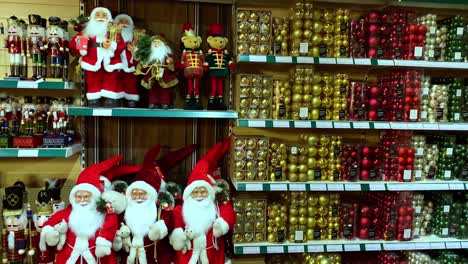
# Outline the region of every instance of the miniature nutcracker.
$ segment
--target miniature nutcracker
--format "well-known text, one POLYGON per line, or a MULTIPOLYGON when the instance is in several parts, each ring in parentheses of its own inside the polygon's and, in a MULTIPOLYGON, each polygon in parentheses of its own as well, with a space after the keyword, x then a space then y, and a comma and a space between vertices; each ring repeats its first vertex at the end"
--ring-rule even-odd
POLYGON ((56 17, 50 17, 48 21, 49 21, 49 25, 47 29, 47 40, 44 45, 44 49, 47 51, 50 63, 50 76, 53 78, 62 78, 62 55, 65 50, 63 38, 63 31, 60 27, 60 18, 56 17))
POLYGON ((34 121, 35 123, 36 133, 41 134, 43 134, 46 129, 47 129, 46 124, 47 114, 46 110, 43 109, 43 104, 44 98, 42 97, 37 97, 36 100, 34 121))
POLYGON ((17 134, 19 133, 19 130, 21 122, 22 114, 22 103, 17 99, 19 98, 11 97, 9 101, 12 108, 12 117, 10 121, 10 127, 12 131, 12 133, 17 134))
POLYGON ((46 182, 46 190, 48 190, 51 195, 53 201, 52 202, 52 208, 54 214, 58 211, 65 209, 65 203, 61 198, 61 189, 66 181, 63 179, 47 179, 46 182))
POLYGON ((121 35, 127 46, 121 54, 122 66, 121 70, 118 74, 118 85, 122 86, 121 90, 124 92, 124 96, 127 101, 127 107, 134 108, 139 100, 139 95, 137 89, 138 81, 138 77, 134 74, 135 70, 135 63, 132 52, 134 49, 134 37, 133 35, 134 25, 133 21, 131 17, 125 14, 120 14, 114 19, 114 23, 122 26, 121 35))
POLYGON ((202 42, 201 37, 195 35, 192 25, 188 24, 184 24, 184 34, 181 39, 184 46, 181 59, 181 63, 184 69, 184 76, 187 80, 188 88, 184 109, 202 109, 199 98, 199 86, 200 80, 203 75, 203 66, 205 62, 204 57, 203 51, 200 50, 200 46, 202 42))
POLYGON ((23 31, 22 27, 18 21, 17 17, 11 16, 8 20, 8 35, 6 41, 5 47, 8 49, 10 66, 10 77, 20 77, 20 67, 22 62, 21 58, 23 51, 23 47, 25 46, 23 42, 23 31))
POLYGON ((21 42, 22 46, 21 50, 22 50, 21 56, 20 75, 21 78, 27 78, 28 74, 28 70, 27 63, 28 52, 27 31, 28 26, 24 20, 20 19, 19 21, 18 19, 18 24, 21 26, 23 34, 22 35, 22 40, 21 42))
POLYGON ((225 199, 221 202, 216 200, 217 194, 216 195, 215 181, 210 175, 213 171, 222 155, 221 149, 224 149, 224 143, 219 143, 200 159, 191 173, 188 180, 187 186, 183 193, 183 204, 175 208, 173 212, 174 216, 174 230, 170 236, 170 242, 176 251, 176 257, 174 263, 179 264, 195 263, 214 264, 219 264, 226 263, 225 254, 225 241, 221 237, 233 229, 236 222, 236 214, 230 201, 225 199))
POLYGON ((23 205, 23 189, 18 186, 11 186, 6 188, 5 189, 5 194, 3 198, 3 222, 5 226, 2 232, 2 246, 3 250, 2 257, 2 263, 13 264, 23 263, 26 256, 26 252, 28 248, 28 227, 27 212, 23 205))
POLYGON ((25 103, 22 105, 21 126, 24 134, 32 135, 34 132, 34 128, 36 108, 35 104, 32 103, 32 97, 30 96, 25 96, 24 99, 25 103))
POLYGON ((51 122, 52 124, 53 134, 57 135, 61 133, 62 132, 65 125, 64 124, 66 116, 64 106, 62 101, 58 100, 54 100, 47 114, 48 118, 48 123, 51 122))
POLYGON ((32 248, 34 248, 36 252, 35 261, 32 263, 45 264, 52 264, 54 260, 54 250, 52 247, 48 247, 43 243, 39 243, 40 241, 41 231, 43 227, 45 222, 50 218, 53 213, 52 204, 52 196, 48 190, 40 190, 38 194, 36 202, 36 214, 33 215, 33 218, 35 229, 32 233, 32 248))
POLYGON ((10 103, 9 102, 9 98, 5 98, 7 97, 1 99, 0 110, 0 115, 1 129, 0 133, 6 134, 10 133, 10 123, 12 119, 13 115, 12 107, 10 103))
POLYGON ((90 19, 87 23, 85 29, 72 38, 69 45, 70 50, 77 55, 81 55, 81 68, 85 70, 87 89, 88 106, 93 107, 100 107, 100 98, 105 97, 104 107, 114 107, 118 106, 118 99, 123 98, 124 94, 117 82, 118 71, 122 66, 121 58, 120 56, 126 46, 119 32, 121 28, 120 26, 111 24, 112 20, 111 12, 107 8, 97 7, 91 12, 90 19))
MULTIPOLYGON (((47 49, 46 51, 43 47, 42 50, 42 63, 41 76, 44 78, 48 77, 47 76, 48 65, 47 58, 47 49)), ((45 18, 41 18, 41 28, 45 29, 43 30, 45 31, 47 27, 47 19, 45 18)), ((44 32, 44 42, 46 39, 46 35, 44 32)))
POLYGON ((68 29, 68 27, 69 23, 65 20, 60 21, 60 26, 62 30, 63 34, 63 40, 64 50, 60 53, 62 58, 62 79, 65 81, 69 80, 69 75, 68 77, 69 71, 68 72, 69 66, 69 49, 68 45, 70 40, 68 29))
POLYGON ((211 90, 208 105, 208 109, 213 110, 226 110, 227 106, 224 102, 224 80, 230 76, 230 70, 234 70, 234 64, 226 48, 228 40, 223 34, 221 24, 211 24, 209 34, 207 41, 210 47, 206 57, 205 67, 208 71, 211 81, 211 90))
POLYGON ((40 15, 32 14, 28 16, 29 18, 29 25, 27 37, 28 37, 28 47, 29 51, 28 56, 31 57, 33 74, 32 79, 35 80, 42 79, 41 73, 43 60, 42 56, 43 54, 43 43, 45 36, 45 29, 41 27, 41 20, 42 22, 40 15))
POLYGON ((162 35, 156 35, 151 37, 146 36, 141 39, 138 45, 135 53, 135 57, 142 66, 143 69, 137 69, 135 74, 141 74, 144 76, 141 82, 143 87, 149 90, 149 103, 148 108, 153 109, 168 109, 173 107, 172 91, 169 88, 175 87, 179 82, 175 73, 179 66, 179 62, 173 55, 171 49, 162 35))

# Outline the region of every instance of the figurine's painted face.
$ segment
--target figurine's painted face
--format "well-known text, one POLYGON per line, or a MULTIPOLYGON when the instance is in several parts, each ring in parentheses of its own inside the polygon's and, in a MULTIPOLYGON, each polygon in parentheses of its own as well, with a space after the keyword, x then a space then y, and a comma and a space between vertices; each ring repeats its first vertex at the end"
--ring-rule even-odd
POLYGON ((131 191, 131 199, 137 202, 137 203, 141 203, 147 200, 148 196, 146 191, 142 189, 141 189, 136 188, 131 191))
POLYGON ((13 231, 24 230, 27 224, 27 220, 25 210, 24 213, 16 215, 8 216, 4 216, 4 223, 8 231, 13 231))
POLYGON ((40 36, 40 31, 38 26, 30 26, 28 31, 28 35, 33 37, 37 37, 40 36))
POLYGON ((52 26, 47 29, 47 36, 53 44, 54 43, 57 41, 57 38, 62 37, 63 34, 61 34, 62 32, 60 28, 55 26, 52 26))
POLYGON ((119 19, 118 24, 120 25, 124 25, 122 26, 127 27, 131 26, 131 24, 129 20, 127 18, 123 17, 119 19))
POLYGON ((65 207, 65 203, 62 201, 58 203, 53 203, 53 211, 54 213, 58 211, 63 210, 65 207))
POLYGON ((207 198, 209 194, 208 193, 208 189, 205 187, 201 186, 194 189, 191 194, 191 197, 197 201, 202 201, 207 198))
POLYGON ((8 30, 8 34, 13 35, 18 35, 18 33, 19 31, 17 26, 16 25, 13 25, 9 26, 8 30))
POLYGON ((84 206, 88 205, 91 201, 92 197, 92 193, 88 191, 80 190, 79 190, 75 193, 74 197, 76 206, 77 205, 84 206))
POLYGON ((94 20, 98 21, 103 22, 107 21, 109 19, 107 14, 105 12, 101 11, 97 11, 95 15, 94 20))
POLYGON ((45 214, 41 215, 34 215, 33 218, 34 224, 37 230, 40 232, 45 222, 49 219, 51 215, 49 214, 45 214))
POLYGON ((155 48, 159 47, 163 44, 161 40, 159 39, 154 39, 152 42, 152 47, 156 47, 155 48))

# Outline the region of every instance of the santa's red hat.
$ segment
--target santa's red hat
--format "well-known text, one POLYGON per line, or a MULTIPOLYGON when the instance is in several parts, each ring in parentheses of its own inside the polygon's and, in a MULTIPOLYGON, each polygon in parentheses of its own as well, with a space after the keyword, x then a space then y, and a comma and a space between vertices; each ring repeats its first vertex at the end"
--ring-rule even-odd
POLYGON ((140 171, 141 171, 142 167, 137 165, 122 164, 113 167, 100 176, 100 181, 103 186, 104 190, 107 191, 112 189, 112 182, 118 178, 123 176, 128 175, 134 174, 140 171))
POLYGON ((77 191, 88 191, 92 193, 94 200, 98 199, 103 191, 99 178, 105 172, 116 165, 124 158, 120 155, 115 157, 111 158, 99 163, 89 166, 82 171, 78 177, 75 185, 72 189, 69 196, 69 200, 70 202, 74 201, 74 196, 77 191))
POLYGON ((217 23, 214 23, 210 25, 209 30, 208 36, 216 37, 221 36, 223 37, 224 36, 223 32, 223 28, 221 24, 217 23))
POLYGON ((188 199, 194 189, 200 187, 206 187, 208 191, 210 198, 214 200, 215 198, 215 192, 214 185, 216 184, 216 180, 213 178, 212 173, 218 162, 223 155, 222 151, 224 150, 226 142, 228 142, 228 138, 225 141, 217 143, 214 147, 209 150, 197 163, 191 173, 188 180, 187 185, 183 193, 183 199, 186 200, 188 199))
MULTIPOLYGON (((216 147, 215 152, 210 155, 214 156, 210 159, 218 161, 225 155, 225 153, 229 150, 232 138, 232 134, 223 141, 218 143, 216 147)), ((219 170, 219 165, 217 161, 216 163, 212 163, 209 169, 210 175, 216 180, 222 179, 221 178, 221 174, 219 170)))

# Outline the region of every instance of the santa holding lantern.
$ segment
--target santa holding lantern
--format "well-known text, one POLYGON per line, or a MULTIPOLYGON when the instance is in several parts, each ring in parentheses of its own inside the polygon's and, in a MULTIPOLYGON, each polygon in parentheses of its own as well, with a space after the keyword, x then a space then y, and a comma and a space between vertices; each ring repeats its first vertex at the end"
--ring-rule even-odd
POLYGON ((123 98, 124 93, 117 84, 118 71, 122 66, 122 61, 120 55, 125 49, 126 45, 119 32, 119 27, 112 24, 112 17, 111 13, 108 9, 101 7, 97 7, 91 12, 90 19, 83 31, 79 32, 69 43, 69 47, 72 52, 81 56, 81 68, 85 70, 87 89, 88 106, 93 107, 100 107, 100 97, 106 98, 104 105, 106 107, 114 107, 118 106, 118 99, 123 98))
POLYGON ((52 247, 56 247, 57 252, 55 263, 60 264, 65 264, 85 263, 89 264, 104 263, 116 263, 116 258, 111 248, 118 226, 118 218, 116 213, 106 213, 99 210, 97 204, 101 202, 101 197, 103 190, 99 181, 99 176, 116 165, 122 158, 122 156, 118 156, 88 167, 79 174, 76 184, 72 189, 69 196, 70 204, 66 209, 56 212, 44 225, 41 232, 41 239, 40 243, 44 243, 48 246, 52 247))
POLYGON ((222 236, 232 230, 236 222, 236 216, 231 202, 227 201, 219 202, 215 200, 216 192, 215 186, 216 182, 210 174, 215 170, 218 161, 226 149, 225 144, 229 143, 229 138, 227 140, 214 146, 196 165, 191 174, 183 194, 184 201, 182 205, 175 208, 173 212, 174 222, 174 230, 170 237, 170 242, 176 251, 176 257, 174 262, 177 264, 193 264, 197 263, 208 264, 222 264, 226 262, 225 249, 226 245, 222 236))

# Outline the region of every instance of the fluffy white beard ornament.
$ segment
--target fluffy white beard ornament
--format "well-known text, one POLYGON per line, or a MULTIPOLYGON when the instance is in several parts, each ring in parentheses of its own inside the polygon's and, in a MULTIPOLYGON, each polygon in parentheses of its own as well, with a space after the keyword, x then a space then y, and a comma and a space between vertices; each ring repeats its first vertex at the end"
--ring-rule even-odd
POLYGON ((123 28, 122 27, 121 35, 123 39, 126 43, 131 42, 133 39, 133 32, 134 26, 127 26, 123 28))
POLYGON ((96 206, 96 202, 94 199, 86 205, 77 204, 73 201, 71 201, 72 205, 72 209, 71 213, 69 217, 69 226, 71 230, 75 233, 77 237, 84 237, 88 238, 94 237, 97 230, 103 226, 105 215, 97 211, 96 206))
POLYGON ((126 224, 130 229, 134 237, 143 238, 148 234, 149 228, 151 224, 155 223, 157 215, 157 209, 155 201, 151 199, 147 199, 141 203, 138 203, 134 200, 130 200, 125 211, 125 215, 124 217, 126 224))
POLYGON ((164 64, 166 56, 171 53, 171 51, 170 47, 163 44, 158 47, 151 47, 151 54, 149 60, 151 62, 155 62, 159 64, 164 64))
POLYGON ((83 35, 90 37, 96 37, 105 38, 107 34, 108 24, 111 21, 98 21, 94 19, 91 19, 87 24, 83 32, 83 35))
POLYGON ((183 218, 185 223, 188 228, 192 229, 193 232, 200 234, 206 234, 211 227, 216 218, 216 210, 215 203, 209 198, 211 197, 206 198, 202 201, 198 201, 191 197, 188 200, 184 201, 182 209, 183 211, 183 218))

